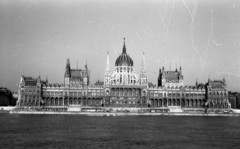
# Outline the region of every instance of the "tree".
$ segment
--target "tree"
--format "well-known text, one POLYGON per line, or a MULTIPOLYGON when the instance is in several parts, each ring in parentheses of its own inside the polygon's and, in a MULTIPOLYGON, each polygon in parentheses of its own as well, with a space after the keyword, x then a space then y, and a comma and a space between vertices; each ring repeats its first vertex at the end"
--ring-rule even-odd
POLYGON ((0 106, 8 106, 9 104, 9 98, 5 95, 0 95, 0 106))

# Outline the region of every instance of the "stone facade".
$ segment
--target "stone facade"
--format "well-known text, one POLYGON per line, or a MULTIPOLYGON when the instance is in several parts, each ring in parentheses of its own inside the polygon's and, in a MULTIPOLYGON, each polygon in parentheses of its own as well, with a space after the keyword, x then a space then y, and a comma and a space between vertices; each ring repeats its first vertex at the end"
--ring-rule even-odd
POLYGON ((222 110, 222 111, 231 109, 231 104, 229 103, 225 80, 220 80, 211 81, 210 78, 206 84, 199 84, 197 83, 193 86, 184 86, 184 79, 181 67, 173 71, 166 71, 164 67, 159 70, 158 85, 155 86, 148 82, 145 57, 145 53, 143 53, 141 70, 139 75, 135 72, 133 60, 131 58, 127 53, 125 42, 125 39, 124 41, 122 53, 116 60, 113 70, 112 72, 109 61, 109 53, 107 53, 107 59, 103 82, 97 81, 94 85, 90 85, 90 71, 85 64, 85 69, 71 69, 70 60, 67 59, 64 76, 64 84, 50 84, 46 78, 46 81, 41 80, 40 76, 37 78, 22 76, 20 82, 19 89, 19 93, 17 105, 20 108, 31 108, 62 109, 66 109, 72 106, 80 106, 86 108, 108 107, 119 108, 125 107, 132 108, 147 108, 155 110, 166 111, 171 107, 179 107, 184 110, 193 109, 201 109, 207 111, 222 110))
POLYGON ((105 98, 104 102, 106 106, 117 107, 146 107, 147 105, 147 77, 145 63, 145 56, 143 53, 143 58, 141 72, 140 76, 136 73, 135 72, 134 65, 133 61, 129 55, 127 54, 126 49, 125 40, 124 43, 122 53, 116 60, 114 70, 113 72, 110 71, 109 56, 109 54, 107 54, 107 62, 105 71, 104 86, 105 94, 105 98))
POLYGON ((206 108, 211 111, 217 110, 220 109, 230 109, 231 107, 231 105, 228 98, 227 86, 226 85, 225 79, 221 80, 217 80, 211 81, 210 78, 206 84, 206 94, 207 100, 205 104, 206 108))
POLYGON ((21 76, 19 87, 19 94, 18 98, 17 105, 23 107, 38 107, 40 106, 41 98, 41 92, 42 92, 41 88, 42 84, 41 85, 41 80, 40 76, 37 78, 30 77, 26 76, 21 76))

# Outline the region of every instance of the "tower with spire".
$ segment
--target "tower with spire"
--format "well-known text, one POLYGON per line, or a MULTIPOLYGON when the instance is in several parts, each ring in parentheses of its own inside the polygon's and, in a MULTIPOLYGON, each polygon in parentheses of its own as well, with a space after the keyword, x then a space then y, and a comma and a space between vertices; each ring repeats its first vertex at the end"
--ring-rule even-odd
POLYGON ((140 81, 141 85, 147 87, 148 84, 147 79, 146 67, 145 60, 145 55, 143 52, 142 66, 141 66, 140 81))
POLYGON ((104 80, 104 87, 109 87, 111 83, 111 73, 110 69, 109 56, 109 52, 107 52, 107 58, 105 71, 104 80))
POLYGON ((66 86, 70 85, 70 79, 71 75, 70 71, 71 69, 70 65, 70 61, 68 58, 67 61, 65 69, 64 81, 64 85, 66 86))
POLYGON ((158 82, 158 87, 161 87, 162 85, 162 79, 161 81, 162 75, 162 71, 160 67, 159 71, 158 82))
POLYGON ((184 86, 183 79, 182 70, 181 65, 178 71, 177 69, 177 67, 175 71, 165 71, 164 67, 161 67, 163 68, 159 70, 158 85, 158 87, 177 87, 184 86))

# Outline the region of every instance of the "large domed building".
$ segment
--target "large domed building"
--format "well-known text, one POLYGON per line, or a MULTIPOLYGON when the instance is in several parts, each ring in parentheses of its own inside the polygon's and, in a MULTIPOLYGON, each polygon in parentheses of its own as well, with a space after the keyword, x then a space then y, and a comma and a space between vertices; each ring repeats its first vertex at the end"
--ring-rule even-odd
POLYGON ((70 61, 68 58, 66 65, 64 76, 64 84, 57 84, 59 83, 52 84, 48 83, 48 79, 45 81, 41 80, 40 76, 37 78, 22 76, 19 85, 19 93, 17 107, 21 110, 35 109, 49 111, 97 111, 103 107, 102 109, 112 109, 119 110, 122 106, 124 110, 129 107, 135 107, 130 109, 136 109, 140 110, 144 109, 148 111, 159 112, 177 112, 190 111, 200 112, 208 111, 212 112, 222 110, 220 111, 225 111, 231 108, 228 98, 228 94, 225 81, 211 81, 209 80, 207 84, 199 84, 197 81, 195 86, 185 86, 183 80, 182 66, 174 71, 168 71, 163 67, 159 70, 158 87, 148 82, 145 61, 145 54, 143 53, 141 70, 139 75, 135 72, 133 59, 128 55, 124 38, 122 52, 116 60, 112 72, 109 60, 109 53, 107 53, 107 58, 104 79, 103 83, 98 80, 94 85, 90 85, 90 71, 86 64, 84 69, 74 69, 70 67, 70 61))
POLYGON ((139 76, 133 71, 135 71, 133 65, 133 61, 129 55, 127 54, 126 49, 125 42, 124 40, 124 45, 123 47, 122 54, 116 59, 114 71, 111 76, 111 84, 114 85, 139 85, 139 76))
POLYGON ((115 106, 119 106, 124 104, 126 106, 133 106, 146 105, 146 101, 144 100, 147 92, 147 78, 145 64, 145 57, 143 53, 143 63, 140 78, 139 75, 135 73, 134 64, 132 58, 128 55, 126 50, 125 39, 124 40, 123 48, 122 50, 122 54, 116 59, 115 64, 114 70, 111 74, 109 60, 109 52, 107 55, 107 63, 105 71, 104 85, 106 94, 110 97, 106 99, 107 103, 115 106))

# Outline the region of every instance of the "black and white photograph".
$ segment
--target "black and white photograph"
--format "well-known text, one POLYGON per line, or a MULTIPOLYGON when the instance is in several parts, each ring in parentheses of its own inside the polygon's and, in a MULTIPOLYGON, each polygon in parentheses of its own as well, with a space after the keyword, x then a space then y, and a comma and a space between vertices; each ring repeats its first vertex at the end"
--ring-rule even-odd
POLYGON ((234 0, 0 0, 0 149, 66 148, 87 149, 240 149, 240 0, 234 0))

